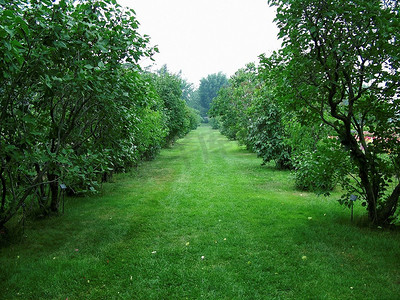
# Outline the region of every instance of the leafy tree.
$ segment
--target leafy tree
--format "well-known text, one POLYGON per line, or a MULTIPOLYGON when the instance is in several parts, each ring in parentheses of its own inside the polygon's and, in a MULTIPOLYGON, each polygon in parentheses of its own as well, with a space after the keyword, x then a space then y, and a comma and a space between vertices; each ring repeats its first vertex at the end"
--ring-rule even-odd
POLYGON ((195 91, 194 86, 193 84, 182 78, 180 72, 177 76, 181 78, 181 85, 182 95, 182 99, 185 100, 185 101, 188 106, 191 101, 192 96, 195 91))
POLYGON ((199 101, 199 93, 197 88, 196 91, 193 85, 193 84, 182 78, 181 79, 181 83, 182 97, 186 104, 188 108, 187 111, 188 117, 190 120, 190 128, 192 129, 196 129, 201 122, 202 120, 200 113, 201 107, 199 101))
POLYGON ((199 96, 199 100, 201 108, 201 116, 206 117, 211 104, 213 100, 217 95, 219 90, 229 82, 225 74, 221 73, 208 75, 206 78, 201 78, 200 85, 198 90, 199 96))
POLYGON ((255 112, 249 124, 247 137, 257 155, 263 159, 263 165, 271 161, 275 161, 276 165, 279 169, 288 169, 292 168, 292 159, 291 154, 292 150, 288 143, 282 116, 281 112, 275 103, 271 102, 271 99, 265 98, 259 98, 257 103, 254 104, 255 112))
POLYGON ((188 106, 200 112, 202 109, 201 104, 200 106, 200 101, 199 90, 197 89, 192 92, 194 93, 191 93, 189 98, 186 102, 188 106))
POLYGON ((214 98, 211 107, 209 111, 209 115, 212 119, 211 118, 211 123, 214 129, 220 129, 221 133, 228 137, 230 139, 236 139, 237 134, 238 130, 238 111, 233 110, 234 104, 234 100, 232 96, 232 86, 228 86, 219 90, 218 96, 214 98))
POLYGON ((288 167, 290 160, 284 141, 284 129, 282 123, 282 117, 279 109, 273 99, 270 86, 266 83, 265 78, 260 77, 254 63, 250 63, 244 68, 237 71, 229 80, 229 85, 221 89, 218 95, 214 100, 210 112, 213 124, 218 121, 218 126, 223 134, 232 139, 236 139, 240 143, 245 145, 263 159, 264 164, 274 159, 280 168, 288 167))
POLYGON ((167 66, 163 66, 156 74, 150 74, 156 92, 163 103, 164 109, 165 122, 166 124, 168 133, 166 137, 165 144, 168 145, 174 142, 178 138, 182 137, 191 130, 194 126, 191 122, 191 113, 195 114, 195 111, 191 110, 186 106, 186 102, 182 97, 182 85, 183 87, 181 76, 169 73, 167 66))
POLYGON ((263 159, 263 165, 271 161, 275 161, 276 166, 280 169, 288 169, 292 168, 292 152, 299 146, 295 144, 290 145, 288 141, 292 138, 289 133, 288 127, 292 127, 296 122, 279 102, 273 92, 276 84, 272 73, 266 68, 260 67, 256 78, 259 83, 256 92, 249 117, 248 132, 248 138, 251 142, 253 150, 263 159))
POLYGON ((246 81, 246 77, 250 74, 243 69, 236 71, 236 74, 229 79, 229 84, 218 91, 218 96, 213 99, 209 115, 214 118, 218 118, 221 133, 232 139, 238 139, 240 143, 245 144, 244 138, 240 139, 239 136, 244 133, 242 129, 247 127, 242 123, 246 121, 246 109, 245 104, 248 99, 242 98, 244 89, 241 85, 242 82, 246 81))
MULTIPOLYGON (((249 137, 254 141, 254 148, 259 156, 263 158, 264 163, 274 160, 278 168, 285 169, 291 169, 295 168, 296 176, 304 178, 312 173, 306 167, 313 165, 309 163, 302 163, 305 157, 303 153, 311 153, 320 156, 319 150, 316 145, 330 135, 329 129, 317 118, 306 118, 302 114, 300 119, 288 106, 285 92, 281 86, 283 84, 279 79, 286 66, 282 64, 281 58, 276 53, 267 59, 264 55, 260 55, 260 66, 258 72, 259 79, 262 84, 252 117, 253 122, 249 127, 250 132, 249 137), (301 170, 306 172, 302 174, 297 173, 301 170), (300 165, 304 166, 300 169, 300 165)), ((310 178, 297 186, 302 189, 315 190, 312 186, 314 179, 310 178)), ((335 187, 334 180, 328 184, 325 179, 325 183, 320 185, 318 190, 325 192, 322 187, 335 187)))
MULTIPOLYGON (((0 228, 23 207, 37 199, 38 206, 47 211, 47 204, 52 211, 57 211, 59 203, 59 184, 64 181, 71 189, 84 190, 95 189, 97 182, 105 172, 129 165, 138 159, 145 150, 138 153, 138 145, 133 128, 139 128, 142 121, 153 116, 153 125, 158 126, 161 120, 154 101, 150 99, 147 84, 140 80, 138 61, 142 56, 150 56, 154 50, 147 48, 148 37, 142 37, 137 31, 138 23, 132 10, 123 10, 114 0, 96 1, 60 1, 56 3, 47 0, 41 1, 16 0, 11 2, 0 2, 0 63, 1 67, 0 80, 1 119, 0 126, 0 199, 0 228)), ((158 134, 163 135, 161 128, 158 134)))
POLYGON ((281 95, 298 114, 299 118, 310 117, 317 117, 325 124, 334 130, 340 142, 356 166, 357 179, 347 182, 348 194, 344 195, 342 202, 346 203, 350 193, 355 193, 362 197, 366 204, 370 221, 375 224, 386 224, 392 220, 397 208, 400 192, 399 173, 400 157, 398 132, 400 124, 399 79, 398 71, 400 67, 399 42, 399 30, 400 24, 399 7, 397 1, 363 0, 342 1, 288 0, 269 0, 270 5, 277 6, 277 23, 280 29, 280 36, 285 47, 282 52, 286 66, 281 78, 281 95))
POLYGON ((187 126, 186 133, 187 133, 191 130, 195 130, 201 123, 203 119, 202 118, 199 111, 195 109, 188 106, 186 106, 186 117, 189 123, 188 124, 188 128, 187 126))

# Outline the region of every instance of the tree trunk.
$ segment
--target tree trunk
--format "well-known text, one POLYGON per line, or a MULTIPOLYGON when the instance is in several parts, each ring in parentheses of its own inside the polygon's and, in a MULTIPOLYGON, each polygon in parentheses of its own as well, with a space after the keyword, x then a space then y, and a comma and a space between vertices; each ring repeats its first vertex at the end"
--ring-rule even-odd
POLYGON ((48 179, 50 182, 50 186, 51 198, 50 207, 51 211, 56 212, 58 212, 59 203, 58 186, 58 179, 57 175, 50 173, 48 175, 48 179))
POLYGON ((5 208, 6 196, 7 190, 6 181, 3 175, 4 167, 2 167, 0 172, 1 186, 2 186, 1 193, 1 197, 0 214, 2 214, 4 212, 5 208))
POLYGON ((359 171, 361 182, 366 194, 367 203, 368 217, 371 223, 376 224, 378 219, 377 212, 377 200, 373 191, 373 189, 370 182, 370 178, 368 176, 368 168, 367 167, 363 168, 359 171))
POLYGON ((43 183, 42 185, 43 181, 39 175, 41 172, 40 165, 37 163, 35 163, 35 169, 38 175, 40 182, 39 190, 36 192, 38 197, 38 202, 40 209, 43 213, 47 214, 47 210, 45 198, 45 186, 43 183))
POLYGON ((377 200, 375 196, 377 194, 373 187, 372 182, 373 178, 370 178, 370 165, 374 161, 368 161, 365 153, 360 149, 356 139, 351 133, 350 126, 351 125, 347 124, 345 133, 342 137, 341 143, 350 150, 351 157, 358 167, 358 171, 361 182, 362 187, 364 190, 367 203, 368 217, 370 222, 374 224, 378 223, 377 208, 377 200))
POLYGON ((395 213, 397 209, 400 195, 400 183, 399 183, 388 198, 382 205, 382 206, 378 211, 378 215, 377 222, 381 225, 385 225, 389 224, 392 220, 395 213))
POLYGON ((15 215, 22 206, 25 201, 28 197, 34 193, 41 181, 41 177, 47 172, 48 166, 49 165, 45 165, 42 171, 32 183, 25 191, 23 195, 18 199, 15 198, 14 201, 17 203, 11 207, 10 207, 5 211, 3 215, 0 215, 0 228, 4 228, 5 224, 15 215))
POLYGON ((368 216, 370 223, 377 225, 388 225, 392 219, 396 211, 400 195, 400 182, 396 187, 386 201, 384 201, 378 206, 378 197, 381 187, 379 183, 381 179, 380 175, 375 170, 375 162, 372 158, 368 159, 366 155, 359 148, 354 138, 354 141, 350 141, 349 144, 351 151, 351 155, 359 169, 359 175, 362 187, 364 189, 367 202, 368 216))

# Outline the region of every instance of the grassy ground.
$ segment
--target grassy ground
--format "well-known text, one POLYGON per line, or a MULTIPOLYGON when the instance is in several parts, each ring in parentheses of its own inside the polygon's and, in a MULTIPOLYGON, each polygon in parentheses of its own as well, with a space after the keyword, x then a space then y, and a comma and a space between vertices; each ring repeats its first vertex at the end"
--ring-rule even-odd
POLYGON ((356 223, 350 224, 350 212, 339 206, 334 197, 325 198, 294 190, 290 173, 260 166, 260 160, 208 127, 202 127, 176 143, 172 149, 164 150, 155 161, 145 163, 136 172, 116 177, 114 183, 105 185, 102 194, 88 198, 67 198, 65 215, 32 222, 26 228, 24 237, 8 242, 0 248, 0 299, 238 299, 400 299, 400 236, 398 232, 367 228, 357 224, 357 220, 363 212, 362 208, 355 206, 356 223))

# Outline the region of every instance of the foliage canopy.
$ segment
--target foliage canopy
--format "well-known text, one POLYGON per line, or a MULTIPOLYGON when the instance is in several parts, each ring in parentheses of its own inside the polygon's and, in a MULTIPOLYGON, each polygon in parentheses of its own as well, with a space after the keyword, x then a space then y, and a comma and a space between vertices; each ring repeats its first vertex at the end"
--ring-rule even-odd
MULTIPOLYGON (((378 0, 329 1, 325 2, 310 0, 303 1, 291 0, 268 1, 277 8, 277 22, 284 47, 281 52, 284 71, 280 77, 280 95, 293 110, 298 112, 299 118, 316 117, 333 129, 341 144, 349 154, 356 167, 357 184, 347 181, 348 192, 357 194, 365 200, 371 223, 382 224, 390 222, 396 210, 400 193, 399 172, 399 140, 400 114, 399 103, 400 81, 399 28, 400 24, 399 7, 397 2, 382 3, 378 0), (299 107, 306 108, 300 111, 299 107)), ((348 193, 343 200, 348 202, 348 193)))

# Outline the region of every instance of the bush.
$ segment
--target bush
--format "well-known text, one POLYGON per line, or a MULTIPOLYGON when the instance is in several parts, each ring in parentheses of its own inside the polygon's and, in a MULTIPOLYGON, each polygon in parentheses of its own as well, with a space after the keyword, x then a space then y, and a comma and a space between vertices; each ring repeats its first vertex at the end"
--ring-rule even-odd
POLYGON ((200 115, 200 112, 197 110, 193 108, 186 106, 186 109, 187 117, 189 121, 189 127, 187 130, 188 133, 191 130, 195 130, 201 123, 203 119, 200 115))
POLYGON ((210 122, 212 129, 219 129, 220 127, 220 120, 219 122, 220 117, 217 116, 217 117, 210 118, 209 124, 210 122))
POLYGON ((254 152, 263 159, 263 165, 273 160, 275 163, 278 169, 292 169, 291 148, 286 145, 282 122, 278 112, 276 109, 270 109, 270 111, 264 111, 264 115, 260 116, 250 123, 248 131, 248 142, 254 152))
POLYGON ((342 149, 337 146, 336 142, 328 139, 324 139, 318 144, 316 150, 312 151, 303 151, 300 155, 296 155, 294 159, 295 171, 295 181, 296 187, 302 190, 314 192, 327 195, 334 189, 340 178, 349 173, 350 167, 350 163, 342 149))

